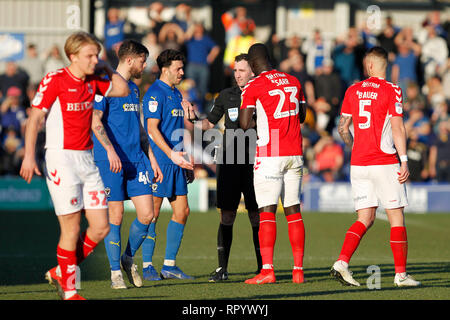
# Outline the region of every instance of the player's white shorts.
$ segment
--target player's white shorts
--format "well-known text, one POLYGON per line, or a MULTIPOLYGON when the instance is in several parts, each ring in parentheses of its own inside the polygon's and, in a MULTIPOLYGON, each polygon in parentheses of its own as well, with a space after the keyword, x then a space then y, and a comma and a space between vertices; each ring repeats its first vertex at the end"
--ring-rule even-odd
POLYGON ((400 172, 400 164, 393 164, 391 165, 354 166, 351 166, 350 173, 351 177, 352 193, 356 210, 373 207, 378 207, 380 203, 386 209, 393 209, 407 206, 408 204, 405 184, 400 184, 398 181, 398 172, 400 172))
POLYGON ((301 184, 302 178, 303 156, 284 156, 282 157, 260 157, 255 159, 254 170, 254 185, 256 200, 259 208, 271 205, 278 204, 280 196, 283 207, 289 207, 300 203, 301 184))
POLYGON ((106 196, 104 190, 104 186, 98 169, 95 164, 91 150, 86 150, 82 151, 76 150, 65 150, 47 149, 45 154, 46 166, 46 177, 47 184, 54 206, 56 215, 61 215, 70 214, 85 209, 103 209, 107 208, 106 196))

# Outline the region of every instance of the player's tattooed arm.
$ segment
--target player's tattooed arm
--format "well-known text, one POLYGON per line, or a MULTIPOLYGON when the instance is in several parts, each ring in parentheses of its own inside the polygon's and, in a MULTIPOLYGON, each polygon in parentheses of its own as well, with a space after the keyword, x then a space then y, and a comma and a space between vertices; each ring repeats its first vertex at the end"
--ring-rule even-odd
POLYGON ((349 129, 352 121, 352 117, 343 115, 341 115, 339 121, 338 127, 338 131, 345 144, 351 149, 353 146, 353 137, 349 129))
POLYGON ((108 137, 104 127, 101 121, 103 115, 103 111, 93 109, 93 113, 92 124, 92 129, 97 138, 104 147, 107 148, 107 146, 112 146, 112 144, 109 138, 108 137))
POLYGON ((106 131, 101 120, 103 115, 102 111, 94 109, 92 119, 92 129, 95 135, 107 152, 108 160, 110 164, 110 170, 115 173, 121 172, 122 166, 121 161, 114 148, 110 140, 107 135, 106 131))

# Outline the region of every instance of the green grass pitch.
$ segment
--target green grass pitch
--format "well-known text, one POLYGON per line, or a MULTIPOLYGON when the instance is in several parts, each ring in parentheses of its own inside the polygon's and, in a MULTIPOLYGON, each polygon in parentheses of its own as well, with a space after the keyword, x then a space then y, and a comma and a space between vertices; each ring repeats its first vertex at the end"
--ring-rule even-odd
MULTIPOLYGON (((277 214, 277 240, 275 248, 274 264, 278 283, 260 286, 243 284, 244 280, 254 275, 256 264, 251 236, 251 228, 246 214, 238 214, 234 227, 233 242, 229 264, 230 279, 222 283, 208 283, 209 274, 217 267, 216 241, 219 216, 214 210, 206 213, 191 212, 176 263, 188 274, 194 276, 195 280, 166 280, 155 282, 144 282, 143 288, 130 288, 126 290, 111 290, 109 267, 103 243, 98 246, 94 252, 81 266, 81 294, 88 299, 103 300, 245 300, 253 301, 262 300, 448 300, 450 296, 450 251, 449 244, 450 216, 446 214, 406 214, 409 245, 408 272, 424 284, 418 288, 400 289, 393 286, 394 265, 389 243, 389 223, 379 218, 368 232, 352 259, 350 266, 356 280, 362 284, 360 288, 343 286, 329 276, 329 270, 339 253, 345 233, 355 218, 355 214, 341 213, 303 213, 306 231, 306 240, 304 264, 306 284, 295 284, 291 283, 291 270, 293 262, 287 231, 287 224, 283 214, 277 214), (370 275, 366 269, 372 265, 377 265, 381 271, 381 288, 371 290, 365 284, 370 275)), ((53 212, 1 212, 0 217, 0 300, 58 300, 56 292, 44 279, 45 272, 56 264, 56 249, 59 233, 56 217, 53 212)), ((166 227, 171 214, 163 211, 157 225, 157 244, 153 261, 157 271, 161 268, 164 256, 166 227)), ((135 213, 126 213, 122 230, 122 242, 126 243, 129 225, 135 217, 135 213)), ((134 259, 142 271, 142 257, 140 249, 134 259)))

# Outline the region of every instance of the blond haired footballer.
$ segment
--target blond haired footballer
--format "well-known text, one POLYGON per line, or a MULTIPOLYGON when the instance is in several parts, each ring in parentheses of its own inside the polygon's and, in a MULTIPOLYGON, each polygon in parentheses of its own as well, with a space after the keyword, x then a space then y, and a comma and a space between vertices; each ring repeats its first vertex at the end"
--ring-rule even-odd
POLYGON ((114 97, 127 96, 129 91, 127 82, 106 63, 97 58, 101 48, 99 42, 92 35, 85 32, 76 32, 68 37, 63 48, 70 62, 69 66, 49 73, 43 78, 32 102, 32 108, 27 124, 25 136, 25 154, 21 168, 20 174, 29 184, 34 174, 41 175, 35 159, 35 147, 39 124, 44 120, 46 127, 46 148, 44 172, 61 231, 57 249, 58 266, 53 268, 46 273, 46 279, 58 289, 58 293, 63 300, 85 300, 77 292, 75 284, 77 266, 93 251, 96 246, 109 232, 106 201, 104 186, 92 155, 91 124, 93 105, 95 94, 114 97), (81 211, 84 211, 89 225, 87 229, 80 234, 81 211), (111 80, 105 80, 93 74, 97 71, 105 72, 111 80))

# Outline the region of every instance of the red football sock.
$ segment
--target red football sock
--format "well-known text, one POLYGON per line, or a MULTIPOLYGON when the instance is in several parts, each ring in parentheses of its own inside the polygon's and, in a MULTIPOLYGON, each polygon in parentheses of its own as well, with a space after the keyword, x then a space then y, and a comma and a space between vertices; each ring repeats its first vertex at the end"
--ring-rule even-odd
POLYGON ((97 245, 97 243, 93 241, 88 237, 86 232, 83 232, 80 236, 78 241, 76 250, 77 262, 78 266, 89 254, 91 254, 97 245))
POLYGON ((291 244, 294 261, 294 267, 303 267, 304 246, 305 240, 305 231, 301 213, 297 213, 286 216, 288 223, 288 229, 289 239, 291 244))
POLYGON ((58 244, 57 251, 57 260, 61 270, 61 282, 64 292, 76 291, 76 270, 77 262, 76 251, 70 251, 62 249, 58 244))
POLYGON ((396 273, 401 273, 406 272, 406 266, 408 247, 406 228, 402 226, 400 227, 392 227, 390 235, 390 243, 394 258, 395 270, 396 273))
POLYGON ((356 250, 359 244, 361 239, 365 233, 367 229, 365 225, 361 221, 356 221, 348 230, 346 234, 339 258, 337 259, 348 263, 356 250))
POLYGON ((260 215, 259 240, 260 246, 260 253, 261 253, 263 268, 265 264, 266 265, 273 265, 273 257, 274 247, 276 239, 276 224, 275 213, 266 212, 262 212, 260 215))

